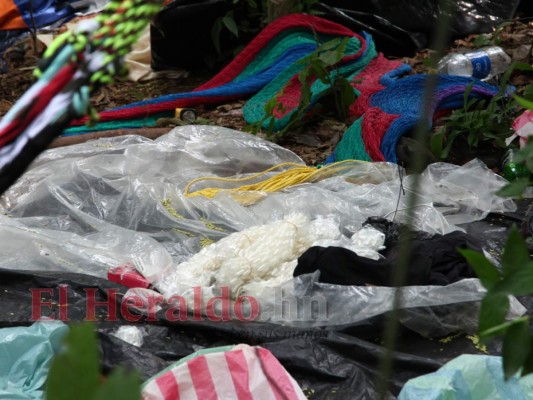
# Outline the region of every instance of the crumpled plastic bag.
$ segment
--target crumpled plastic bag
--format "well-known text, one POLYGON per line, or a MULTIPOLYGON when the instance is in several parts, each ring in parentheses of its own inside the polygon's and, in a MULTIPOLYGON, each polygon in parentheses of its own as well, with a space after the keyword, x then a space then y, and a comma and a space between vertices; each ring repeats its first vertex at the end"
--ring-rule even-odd
POLYGON ((41 400, 44 396, 44 388, 52 358, 56 354, 60 351, 62 341, 68 330, 68 326, 59 321, 39 321, 28 327, 0 328, 0 400, 41 400))
POLYGON ((398 400, 416 400, 420 399, 431 400, 482 400, 533 399, 533 376, 529 375, 519 378, 515 376, 506 381, 503 375, 502 357, 464 354, 454 359, 435 372, 412 379, 407 382, 399 394, 398 400))

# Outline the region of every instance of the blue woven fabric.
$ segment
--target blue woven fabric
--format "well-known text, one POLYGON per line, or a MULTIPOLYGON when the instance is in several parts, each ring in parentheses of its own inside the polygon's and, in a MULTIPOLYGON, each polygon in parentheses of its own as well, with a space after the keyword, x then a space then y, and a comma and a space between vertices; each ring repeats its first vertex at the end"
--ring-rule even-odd
MULTIPOLYGON (((371 100, 371 106, 379 108, 386 113, 399 116, 386 131, 381 143, 381 151, 388 162, 397 162, 395 147, 400 137, 408 131, 415 127, 420 117, 425 87, 429 75, 422 74, 409 76, 391 83, 384 89, 373 96, 371 100)), ((432 117, 435 111, 445 109, 462 108, 464 101, 464 94, 468 86, 473 82, 470 98, 492 97, 498 93, 498 88, 489 84, 471 78, 445 75, 439 75, 433 103, 429 114, 425 119, 429 130, 432 125, 432 117)))
MULTIPOLYGON (((158 97, 153 99, 141 101, 114 108, 111 110, 123 110, 140 106, 152 105, 174 100, 201 97, 222 97, 238 95, 248 95, 256 93, 266 85, 272 81, 284 71, 302 58, 314 51, 317 47, 317 43, 316 39, 311 32, 296 29, 285 32, 281 38, 270 44, 262 51, 260 56, 254 62, 247 66, 241 74, 234 80, 224 85, 207 90, 173 94, 158 97), (269 60, 263 60, 268 56, 269 60), (273 52, 276 57, 272 57, 273 52), (297 40, 294 40, 296 35, 297 40)), ((328 40, 327 35, 321 40, 328 40)))

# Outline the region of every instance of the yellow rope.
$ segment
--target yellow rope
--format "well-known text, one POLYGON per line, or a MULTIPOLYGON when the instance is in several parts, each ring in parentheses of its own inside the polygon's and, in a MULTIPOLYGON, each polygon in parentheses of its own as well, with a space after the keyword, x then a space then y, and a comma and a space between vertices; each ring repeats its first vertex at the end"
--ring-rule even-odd
MULTIPOLYGON (((351 168, 352 167, 344 164, 363 163, 367 161, 353 160, 345 160, 343 161, 331 164, 323 168, 310 167, 303 165, 289 162, 276 165, 264 171, 248 177, 238 178, 204 177, 197 178, 188 183, 185 189, 184 193, 186 197, 202 196, 212 198, 222 191, 235 192, 253 191, 272 192, 276 192, 291 186, 308 182, 318 179, 322 179, 327 176, 332 175, 342 170, 351 168), (269 178, 259 182, 229 189, 212 187, 190 192, 191 186, 199 182, 209 180, 213 181, 237 183, 255 179, 265 175, 275 170, 284 167, 294 167, 281 172, 269 178)), ((249 203, 244 198, 242 202, 249 203)))

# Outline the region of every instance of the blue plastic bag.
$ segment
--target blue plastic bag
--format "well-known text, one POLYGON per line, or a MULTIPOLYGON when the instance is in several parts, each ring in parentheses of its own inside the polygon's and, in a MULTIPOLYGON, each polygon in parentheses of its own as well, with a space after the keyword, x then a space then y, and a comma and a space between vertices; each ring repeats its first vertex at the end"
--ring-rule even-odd
POLYGON ((44 387, 52 358, 60 349, 62 341, 68 330, 68 326, 59 321, 39 321, 28 327, 17 327, 0 329, 0 400, 35 400, 44 398, 44 387))
POLYGON ((409 380, 402 389, 398 398, 400 400, 487 400, 524 400, 533 399, 533 374, 520 378, 515 376, 506 381, 504 380, 502 362, 502 357, 478 355, 465 355, 453 359, 442 367, 438 371, 409 380))

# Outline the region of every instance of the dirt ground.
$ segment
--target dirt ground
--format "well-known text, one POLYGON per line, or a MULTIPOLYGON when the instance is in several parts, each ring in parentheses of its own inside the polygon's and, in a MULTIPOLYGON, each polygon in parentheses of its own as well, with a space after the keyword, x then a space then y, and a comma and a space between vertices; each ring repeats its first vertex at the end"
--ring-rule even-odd
MULTIPOLYGON (((190 70, 188 78, 166 79, 160 78, 143 83, 138 83, 122 80, 101 89, 92 98, 92 104, 100 110, 162 95, 192 90, 211 77, 209 73, 190 70)), ((309 123, 297 131, 289 133, 279 144, 295 152, 309 165, 316 165, 324 161, 325 157, 332 152, 347 127, 343 122, 330 118, 323 118, 309 123)), ((7 72, 0 75, 0 116, 6 113, 34 80, 32 73, 38 59, 30 37, 9 49, 5 55, 8 67, 7 72)), ((527 24, 517 20, 492 34, 479 37, 474 35, 455 41, 450 51, 460 51, 496 41, 511 56, 513 60, 533 64, 533 20, 527 24)), ((196 109, 197 115, 201 122, 241 130, 247 126, 242 116, 243 100, 213 107, 200 107, 196 109)), ((404 58, 403 61, 411 65, 415 73, 430 72, 426 60, 431 52, 425 49, 412 58, 404 58)), ((532 82, 532 74, 514 73, 510 82, 517 87, 519 94, 525 85, 532 82)))

